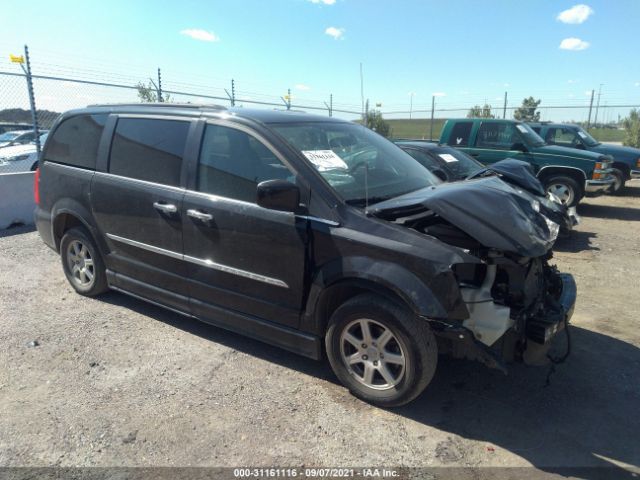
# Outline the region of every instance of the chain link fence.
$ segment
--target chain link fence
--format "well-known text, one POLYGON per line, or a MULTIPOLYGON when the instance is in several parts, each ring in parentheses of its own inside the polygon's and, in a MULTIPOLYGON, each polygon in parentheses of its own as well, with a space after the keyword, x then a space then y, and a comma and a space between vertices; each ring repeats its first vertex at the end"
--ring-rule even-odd
MULTIPOLYGON (((145 100, 160 100, 178 103, 214 104, 239 107, 302 110, 325 115, 339 115, 346 119, 357 121, 361 120, 362 112, 359 103, 334 103, 333 96, 328 94, 326 100, 315 100, 291 95, 291 90, 282 96, 256 92, 249 83, 248 89, 237 87, 233 79, 227 88, 212 86, 203 81, 199 84, 185 83, 177 79, 161 77, 159 68, 156 77, 135 79, 132 75, 93 73, 93 78, 88 69, 70 73, 40 75, 27 68, 18 69, 16 63, 0 62, 0 174, 33 170, 37 162, 39 147, 34 131, 37 127, 39 139, 51 127, 61 112, 94 104, 141 102, 143 96, 138 86, 142 84, 147 94, 145 100), (35 111, 29 96, 29 81, 33 86, 35 111)), ((415 102, 408 108, 398 105, 371 104, 391 123, 393 137, 418 138, 438 138, 444 119, 466 117, 478 103, 466 101, 458 103, 455 98, 436 98, 426 106, 418 106, 415 102)), ((620 118, 626 116, 631 108, 639 108, 640 104, 593 104, 588 99, 555 105, 542 104, 537 108, 542 122, 563 119, 578 123, 596 125, 598 132, 595 136, 601 141, 620 141, 622 134, 618 127, 620 118)), ((505 106, 501 98, 495 98, 489 114, 497 118, 512 118, 518 102, 510 98, 511 104, 505 106)))

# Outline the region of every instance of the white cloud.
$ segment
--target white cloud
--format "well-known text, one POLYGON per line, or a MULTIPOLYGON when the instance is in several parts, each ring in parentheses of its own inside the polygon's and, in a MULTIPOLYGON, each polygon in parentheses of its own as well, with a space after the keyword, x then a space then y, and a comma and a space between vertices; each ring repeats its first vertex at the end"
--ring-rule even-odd
POLYGON ((510 87, 510 83, 504 83, 503 86, 506 87, 510 87))
POLYGON ((635 82, 634 86, 636 87, 640 87, 640 82, 635 82))
POLYGON ((437 97, 442 97, 446 96, 446 93, 442 92, 434 92, 433 91, 432 96, 437 97))
POLYGON ((590 15, 594 13, 593 9, 587 5, 583 4, 578 4, 567 10, 563 11, 557 16, 557 20, 563 23, 570 24, 580 24, 586 21, 590 15))
POLYGON ((329 27, 325 29, 325 34, 326 34, 332 37, 336 40, 340 39, 343 37, 345 30, 344 28, 330 27, 329 27))
POLYGON ((575 84, 579 82, 579 80, 576 80, 571 79, 567 80, 567 83, 570 84, 575 84))
POLYGON ((336 0, 308 0, 312 3, 316 4, 333 5, 336 3, 336 0))
POLYGON ((587 49, 590 45, 590 43, 574 37, 570 37, 562 40, 559 46, 560 49, 567 50, 578 51, 587 49))
POLYGON ((221 39, 212 32, 200 29, 185 29, 180 32, 181 34, 192 38, 196 40, 210 42, 217 42, 221 39))
POLYGON ((587 90, 584 92, 585 96, 591 96, 592 92, 591 90, 587 90))
POLYGON ((295 89, 303 91, 307 91, 311 89, 311 87, 307 85, 303 84, 296 84, 294 87, 295 89))

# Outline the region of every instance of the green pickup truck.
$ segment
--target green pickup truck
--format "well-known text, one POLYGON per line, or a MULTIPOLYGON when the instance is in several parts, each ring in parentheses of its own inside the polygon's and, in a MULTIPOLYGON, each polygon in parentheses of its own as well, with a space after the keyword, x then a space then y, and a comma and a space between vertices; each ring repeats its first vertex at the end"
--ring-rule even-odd
POLYGON ((589 151, 602 154, 609 155, 613 158, 612 169, 612 175, 615 181, 610 193, 623 193, 626 181, 634 179, 640 179, 640 149, 626 146, 615 145, 598 142, 586 131, 580 125, 543 122, 538 123, 530 123, 531 128, 543 138, 547 144, 589 151))
POLYGON ((443 128, 440 139, 440 144, 446 144, 464 151, 484 164, 490 164, 506 158, 513 158, 530 163, 547 192, 552 193, 568 206, 575 206, 587 194, 595 195, 605 193, 614 183, 610 167, 612 158, 606 155, 547 144, 528 124, 511 120, 470 118, 447 120, 443 128))

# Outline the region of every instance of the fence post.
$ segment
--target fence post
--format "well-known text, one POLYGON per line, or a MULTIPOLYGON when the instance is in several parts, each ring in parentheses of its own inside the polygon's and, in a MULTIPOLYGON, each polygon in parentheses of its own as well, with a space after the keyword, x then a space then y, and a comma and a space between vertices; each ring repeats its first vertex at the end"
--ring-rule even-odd
POLYGON ((24 48, 25 53, 26 69, 23 67, 26 77, 31 111, 33 128, 35 137, 35 143, 38 156, 40 155, 41 149, 39 134, 38 117, 35 100, 31 70, 29 53, 27 44, 24 48))
POLYGON ((595 91, 596 90, 592 89, 588 116, 587 125, 587 131, 590 127, 591 117, 593 105, 595 91))
POLYGON ((505 91, 504 99, 503 114, 503 119, 506 119, 507 100, 507 92, 505 91))
POLYGON ((158 68, 157 73, 158 82, 157 87, 157 98, 159 102, 164 102, 162 91, 161 76, 161 70, 162 69, 158 68))

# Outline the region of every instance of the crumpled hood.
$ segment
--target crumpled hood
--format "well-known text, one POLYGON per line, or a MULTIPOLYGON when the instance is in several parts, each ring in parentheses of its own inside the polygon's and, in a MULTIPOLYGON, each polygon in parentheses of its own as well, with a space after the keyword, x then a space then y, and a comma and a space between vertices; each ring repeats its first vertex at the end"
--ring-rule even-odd
POLYGON ((545 197, 546 193, 541 183, 533 173, 533 169, 529 163, 512 158, 508 158, 492 164, 473 174, 470 178, 478 178, 485 172, 492 171, 502 176, 504 181, 510 183, 541 197, 545 197))
POLYGON ((555 240, 547 225, 545 218, 538 211, 539 204, 535 207, 536 201, 520 194, 497 177, 487 177, 479 179, 445 184, 423 189, 370 206, 366 213, 376 216, 383 216, 390 211, 414 205, 423 205, 486 247, 530 257, 542 256, 550 250, 555 240))

